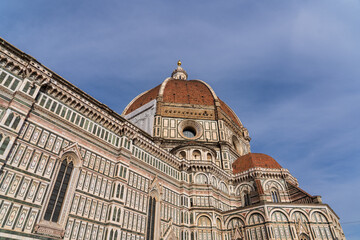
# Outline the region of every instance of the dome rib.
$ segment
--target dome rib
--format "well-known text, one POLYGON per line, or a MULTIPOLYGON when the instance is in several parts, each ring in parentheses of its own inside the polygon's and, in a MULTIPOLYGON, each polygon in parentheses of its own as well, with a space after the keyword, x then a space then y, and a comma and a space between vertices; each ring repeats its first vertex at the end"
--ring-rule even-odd
POLYGON ((139 95, 130 102, 125 109, 122 114, 126 115, 130 113, 151 101, 155 99, 159 102, 167 103, 182 104, 197 105, 210 106, 214 106, 217 111, 222 111, 222 115, 227 118, 234 123, 241 129, 243 126, 240 120, 230 107, 220 99, 219 99, 210 85, 203 81, 198 79, 192 80, 175 79, 170 77, 165 79, 161 84, 139 95))
POLYGON ((176 103, 188 104, 199 105, 215 105, 215 99, 208 86, 206 86, 203 82, 196 80, 187 80, 171 79, 171 81, 166 81, 163 92, 162 99, 163 102, 176 103))
POLYGON ((161 84, 151 89, 140 94, 130 102, 124 110, 122 114, 125 115, 126 115, 130 113, 144 105, 149 102, 157 98, 161 84))
POLYGON ((242 122, 240 120, 230 107, 224 102, 220 99, 219 98, 220 106, 221 110, 225 112, 226 114, 227 115, 235 122, 241 127, 242 127, 242 122))

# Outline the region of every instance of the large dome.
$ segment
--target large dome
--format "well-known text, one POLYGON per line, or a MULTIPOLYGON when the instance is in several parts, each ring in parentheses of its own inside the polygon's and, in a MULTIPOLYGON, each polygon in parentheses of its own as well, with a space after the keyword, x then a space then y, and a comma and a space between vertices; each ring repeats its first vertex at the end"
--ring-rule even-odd
POLYGON ((243 172, 253 168, 259 168, 276 169, 280 169, 282 168, 280 164, 274 159, 268 155, 260 153, 249 153, 245 155, 240 157, 232 164, 233 170, 233 174, 235 174, 243 172))
POLYGON ((179 65, 172 73, 171 77, 167 78, 159 85, 139 95, 132 100, 123 111, 122 115, 127 119, 154 137, 154 141, 159 144, 164 148, 176 154, 180 153, 184 156, 196 158, 192 151, 197 149, 201 152, 199 159, 210 158, 220 162, 222 158, 227 159, 222 162, 228 162, 225 168, 229 169, 232 162, 240 156, 250 152, 249 137, 247 130, 234 112, 227 104, 220 100, 212 88, 205 82, 201 80, 187 80, 188 76, 185 70, 179 65), (193 146, 198 145, 190 151, 189 146, 193 146), (225 156, 220 156, 223 152, 225 156))
MULTIPOLYGON (((239 119, 229 106, 219 99, 211 87, 201 80, 185 80, 170 78, 168 78, 161 84, 139 95, 132 101, 128 105, 123 112, 123 115, 127 115, 145 105, 153 100, 164 103, 192 105, 192 107, 211 106, 214 111, 219 104, 219 110, 221 111, 221 115, 236 124, 239 128, 243 127, 239 119)), ((209 119, 216 119, 216 112, 203 112, 204 116, 207 114, 209 119)), ((189 113, 188 118, 193 118, 195 119, 201 116, 199 113, 189 113)), ((171 113, 179 115, 179 114, 186 115, 186 112, 180 112, 175 110, 171 113)))

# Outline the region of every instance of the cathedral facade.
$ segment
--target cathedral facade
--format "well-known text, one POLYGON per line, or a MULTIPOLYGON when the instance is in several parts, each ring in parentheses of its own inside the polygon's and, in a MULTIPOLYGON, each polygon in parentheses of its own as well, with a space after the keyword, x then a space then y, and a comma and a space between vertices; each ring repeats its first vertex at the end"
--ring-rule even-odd
POLYGON ((135 97, 120 115, 41 64, 37 60, 0 38, 0 238, 19 239, 42 239, 177 240, 255 240, 278 239, 286 240, 345 239, 338 217, 334 211, 317 196, 312 196, 300 188, 297 179, 271 157, 265 154, 251 152, 249 132, 229 106, 221 100, 206 82, 199 80, 188 80, 188 75, 179 62, 172 74, 159 85, 135 97))

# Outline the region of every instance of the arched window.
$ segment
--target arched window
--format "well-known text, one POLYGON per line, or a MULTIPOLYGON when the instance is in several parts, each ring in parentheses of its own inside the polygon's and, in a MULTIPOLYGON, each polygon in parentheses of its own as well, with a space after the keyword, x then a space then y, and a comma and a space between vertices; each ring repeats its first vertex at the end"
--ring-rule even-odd
POLYGON ((104 235, 104 239, 107 239, 108 231, 108 230, 107 228, 104 235))
POLYGON ((201 160, 201 152, 198 150, 194 150, 193 153, 193 159, 196 160, 201 160))
POLYGON ((118 231, 116 229, 114 236, 114 240, 117 240, 118 235, 118 231))
POLYGON ((10 141, 10 137, 6 136, 2 134, 0 134, 0 155, 3 155, 5 151, 8 146, 10 141))
POLYGON ((117 185, 116 198, 118 198, 120 197, 120 184, 117 185))
POLYGON ((112 185, 112 191, 111 196, 114 197, 115 191, 115 186, 116 186, 114 182, 112 185))
POLYGON ((270 192, 271 194, 272 202, 276 203, 280 202, 280 198, 277 190, 273 188, 273 190, 272 188, 270 192))
POLYGON ((118 210, 117 217, 116 221, 119 222, 120 222, 121 209, 119 208, 118 210))
POLYGON ((222 231, 222 226, 221 222, 219 218, 217 218, 216 221, 217 232, 216 236, 217 234, 217 239, 220 240, 222 240, 222 236, 221 229, 222 231))
POLYGON ((272 233, 274 238, 277 239, 281 240, 282 239, 292 239, 291 234, 290 227, 288 219, 285 214, 279 211, 272 212, 271 219, 273 223, 273 229, 272 233))
POLYGON ((257 238, 255 239, 261 240, 269 239, 268 238, 265 228, 265 221, 263 216, 257 213, 255 213, 251 215, 249 219, 249 228, 248 230, 252 236, 257 236, 257 238))
POLYGON ((113 240, 113 233, 114 235, 113 229, 110 231, 109 240, 113 240))
POLYGON ((318 212, 314 212, 312 215, 313 228, 316 235, 316 238, 322 239, 326 239, 326 240, 330 239, 334 239, 330 230, 328 222, 326 218, 322 213, 318 212))
POLYGON ((116 219, 117 207, 115 207, 113 211, 112 221, 115 221, 116 219))
POLYGON ((115 176, 118 176, 119 165, 117 165, 116 168, 115 172, 115 176))
POLYGON ((207 159, 208 161, 212 161, 212 155, 209 153, 207 153, 207 159))
POLYGON ((201 216, 198 220, 198 239, 206 240, 210 240, 212 239, 211 234, 211 220, 206 216, 201 216))
POLYGON ((73 162, 71 157, 66 157, 61 163, 61 164, 55 183, 49 200, 48 205, 45 212, 44 219, 48 221, 57 222, 59 218, 60 213, 64 200, 70 179, 72 171, 73 171, 73 162))
POLYGON ((120 177, 124 177, 122 176, 123 174, 123 166, 121 166, 120 169, 120 174, 119 172, 120 177))
POLYGON ((20 116, 17 116, 11 127, 11 128, 16 129, 17 128, 20 121, 20 116))
POLYGON ((212 179, 211 182, 211 183, 216 189, 217 185, 217 181, 216 177, 213 176, 211 179, 212 179))
POLYGON ((181 151, 179 154, 179 157, 182 159, 186 159, 186 152, 185 151, 181 151))
POLYGON ((228 188, 224 182, 221 182, 219 187, 221 191, 222 191, 227 194, 229 193, 228 188))
POLYGON ((124 185, 122 185, 121 188, 120 198, 122 199, 123 198, 124 190, 124 185))
POLYGON ((251 203, 250 199, 250 195, 248 191, 244 191, 242 196, 243 206, 249 206, 251 203))
POLYGON ((111 205, 108 210, 108 220, 110 220, 111 214, 111 205))
POLYGON ((200 174, 202 173, 198 174, 197 174, 195 178, 195 182, 198 184, 208 184, 208 179, 206 175, 204 174, 200 174))
POLYGON ((12 121, 14 117, 14 113, 10 113, 6 121, 5 122, 5 126, 9 126, 12 121))
POLYGON ((305 214, 299 211, 297 211, 293 213, 292 216, 292 220, 298 222, 300 221, 304 223, 308 223, 308 221, 307 217, 304 215, 305 214))
POLYGON ((155 197, 151 197, 149 198, 148 213, 147 232, 147 240, 154 240, 154 236, 155 218, 156 205, 156 201, 155 197))
POLYGON ((205 216, 201 216, 198 220, 198 226, 209 227, 211 226, 211 222, 209 218, 205 216))

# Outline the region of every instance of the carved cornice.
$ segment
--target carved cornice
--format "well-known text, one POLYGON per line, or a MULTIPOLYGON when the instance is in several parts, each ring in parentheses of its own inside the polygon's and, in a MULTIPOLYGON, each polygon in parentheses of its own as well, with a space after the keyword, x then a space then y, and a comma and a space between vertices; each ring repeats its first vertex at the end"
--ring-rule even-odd
POLYGON ((281 179, 285 179, 297 185, 298 185, 298 183, 297 179, 290 174, 288 170, 283 168, 279 169, 274 169, 262 168, 256 167, 258 168, 252 168, 246 171, 237 174, 233 176, 233 180, 237 182, 241 182, 247 179, 252 178, 264 178, 281 179))
POLYGON ((36 82, 41 85, 50 81, 52 74, 48 69, 36 61, 36 59, 26 54, 10 44, 4 40, 5 39, 0 38, 0 66, 1 66, 10 71, 15 75, 23 79, 27 78, 36 82))

